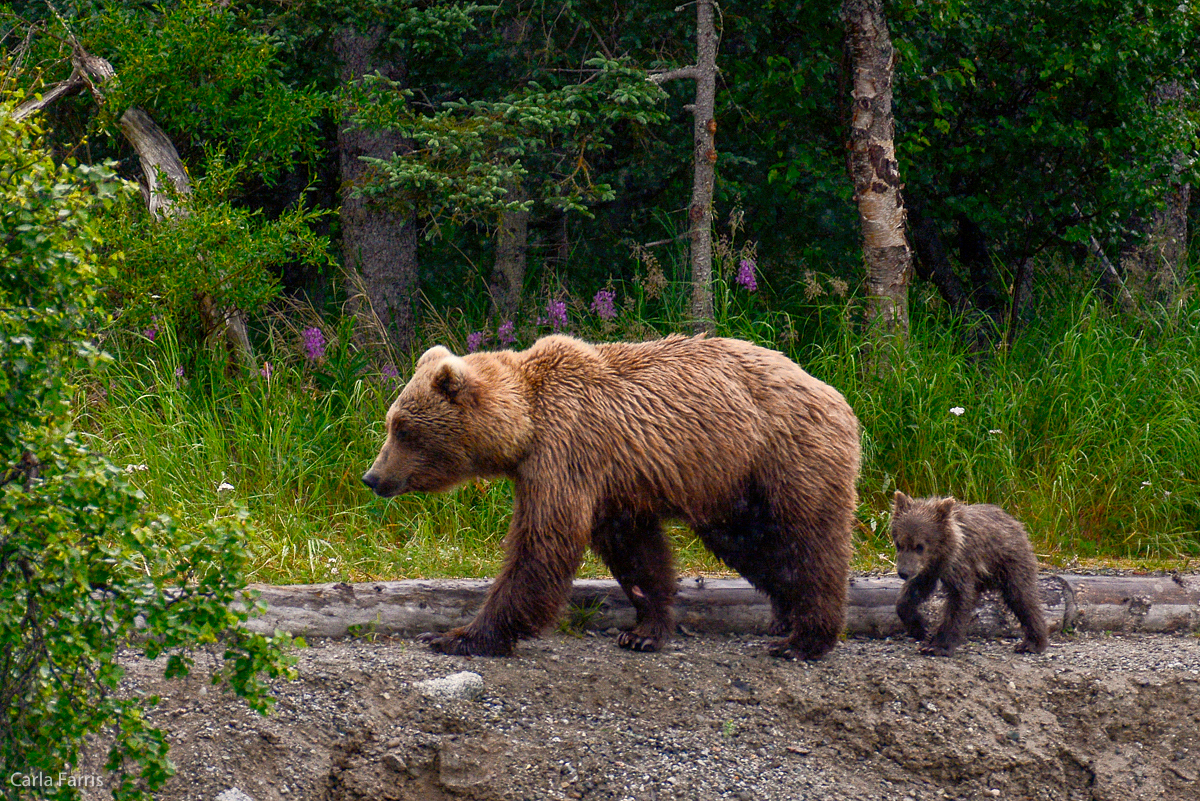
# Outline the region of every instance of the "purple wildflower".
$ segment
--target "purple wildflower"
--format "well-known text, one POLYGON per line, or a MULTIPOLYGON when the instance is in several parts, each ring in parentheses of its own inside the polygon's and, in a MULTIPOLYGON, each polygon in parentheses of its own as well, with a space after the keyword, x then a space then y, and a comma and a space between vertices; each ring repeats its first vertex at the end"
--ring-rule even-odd
POLYGON ((144 329, 142 333, 144 337, 151 341, 154 341, 157 334, 157 330, 154 326, 144 329))
POLYGON ((506 346, 513 345, 516 341, 514 333, 515 326, 513 321, 507 320, 498 327, 497 334, 498 339, 501 345, 506 346))
POLYGON ((395 365, 391 364, 383 366, 380 372, 383 377, 390 382, 394 382, 398 385, 400 381, 399 373, 395 365))
POLYGON ((740 269, 736 278, 736 282, 750 292, 755 292, 757 288, 757 284, 755 272, 755 262, 750 259, 742 259, 739 264, 740 269))
POLYGON ((551 300, 547 306, 547 317, 549 323, 556 332, 566 327, 568 322, 567 311, 567 305, 565 301, 557 301, 551 300))
POLYGON ((272 366, 270 362, 264 362, 263 366, 259 371, 261 376, 265 379, 269 380, 273 371, 272 366))
POLYGON ((183 378, 185 374, 184 367, 181 365, 178 365, 175 370, 174 373, 177 378, 183 378))
POLYGON ((468 335, 467 340, 467 352, 472 353, 478 351, 485 343, 488 337, 488 333, 483 331, 477 331, 468 335))
POLYGON ((325 357, 326 339, 322 331, 316 327, 312 327, 305 329, 302 333, 302 337, 305 350, 306 356, 309 361, 317 361, 321 360, 325 357))
POLYGON ((597 292, 594 297, 590 308, 599 317, 603 320, 611 320, 615 318, 617 314, 614 304, 615 298, 615 290, 609 289, 602 289, 597 292))

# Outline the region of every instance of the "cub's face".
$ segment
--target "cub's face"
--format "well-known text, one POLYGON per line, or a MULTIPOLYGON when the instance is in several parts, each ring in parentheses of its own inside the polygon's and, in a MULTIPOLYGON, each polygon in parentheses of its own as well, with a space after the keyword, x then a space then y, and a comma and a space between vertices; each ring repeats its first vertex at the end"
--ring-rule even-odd
POLYGON ((953 548, 954 535, 958 532, 950 524, 950 518, 955 502, 953 498, 942 498, 914 500, 898 491, 894 497, 891 532, 896 551, 896 570, 901 579, 906 580, 936 567, 953 548))
POLYGON ((372 466, 361 480, 379 496, 390 497, 412 491, 443 491, 471 478, 504 473, 512 461, 511 454, 522 446, 529 419, 509 396, 514 393, 502 370, 496 369, 479 359, 470 364, 440 346, 427 351, 418 362, 416 372, 389 409, 386 419, 386 439, 372 466))

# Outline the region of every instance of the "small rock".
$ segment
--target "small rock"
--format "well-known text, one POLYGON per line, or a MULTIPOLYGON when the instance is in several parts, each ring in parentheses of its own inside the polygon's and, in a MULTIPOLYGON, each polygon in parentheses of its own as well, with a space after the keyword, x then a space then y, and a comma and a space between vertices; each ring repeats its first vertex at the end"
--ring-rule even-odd
POLYGON ((388 753, 383 757, 382 762, 385 767, 397 773, 407 772, 408 767, 404 760, 395 753, 388 753))
POLYGON ((483 679, 478 673, 464 671, 439 679, 433 679, 416 683, 412 686, 420 693, 433 698, 472 700, 478 697, 482 694, 484 686, 483 679))
POLYGON ((237 788, 230 788, 216 795, 216 801, 256 801, 250 796, 237 788))

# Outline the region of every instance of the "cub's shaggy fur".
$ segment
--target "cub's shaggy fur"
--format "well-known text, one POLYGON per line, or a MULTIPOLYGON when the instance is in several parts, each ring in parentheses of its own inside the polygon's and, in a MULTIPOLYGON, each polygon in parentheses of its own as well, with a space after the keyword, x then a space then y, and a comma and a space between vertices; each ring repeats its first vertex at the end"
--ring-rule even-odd
POLYGON ((519 639, 535 636, 559 615, 585 548, 590 546, 606 563, 636 609, 636 625, 617 639, 622 648, 656 651, 673 631, 671 609, 676 587, 670 551, 660 521, 669 517, 687 522, 714 553, 772 599, 775 632, 787 635, 772 653, 815 660, 833 648, 843 627, 860 450, 858 421, 841 395, 780 354, 736 339, 672 337, 654 342, 591 345, 565 336, 550 336, 521 352, 487 352, 458 357, 439 346, 421 356, 414 375, 387 412, 386 441, 363 482, 384 498, 410 491, 441 491, 474 477, 503 476, 514 481, 514 508, 504 564, 479 614, 466 627, 424 637, 434 650, 449 654, 508 655, 519 639))
POLYGON ((921 649, 922 653, 948 657, 962 643, 981 590, 998 590, 1022 626, 1026 637, 1015 649, 1018 653, 1045 651, 1049 639, 1037 588, 1037 562, 1024 527, 997 505, 965 505, 952 498, 928 498, 915 500, 898 491, 894 494, 891 530, 897 553, 896 565, 899 576, 906 581, 895 610, 911 636, 924 642, 927 630, 918 606, 933 592, 939 579, 948 597, 942 623, 921 649))

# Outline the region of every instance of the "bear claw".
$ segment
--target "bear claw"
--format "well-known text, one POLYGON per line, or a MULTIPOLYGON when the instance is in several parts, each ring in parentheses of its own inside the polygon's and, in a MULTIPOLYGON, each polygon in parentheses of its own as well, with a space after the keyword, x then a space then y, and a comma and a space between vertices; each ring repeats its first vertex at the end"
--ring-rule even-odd
POLYGON ((951 657, 954 650, 943 646, 928 645, 920 647, 919 652, 924 655, 929 655, 943 657, 951 657))
POLYGON ((654 652, 659 650, 660 644, 657 638, 641 636, 631 631, 624 631, 619 634, 617 638, 617 643, 621 648, 641 652, 654 652))
POLYGON ((446 655, 463 656, 510 656, 512 649, 511 645, 496 644, 466 634, 426 632, 417 636, 417 640, 428 645, 432 651, 446 655))
POLYGON ((786 639, 773 644, 768 650, 769 655, 776 658, 792 661, 796 660, 815 661, 820 659, 832 649, 833 645, 821 645, 817 644, 801 645, 790 639, 786 639))

